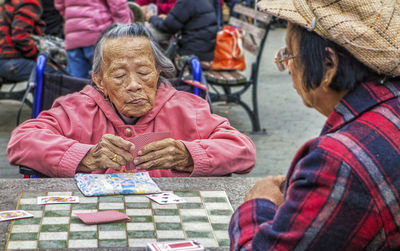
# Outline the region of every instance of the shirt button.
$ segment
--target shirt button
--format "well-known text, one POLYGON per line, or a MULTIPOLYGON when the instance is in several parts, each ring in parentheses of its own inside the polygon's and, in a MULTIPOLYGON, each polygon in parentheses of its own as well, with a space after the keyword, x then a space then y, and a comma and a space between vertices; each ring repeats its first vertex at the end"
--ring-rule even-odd
POLYGON ((128 137, 131 137, 132 135, 132 130, 130 128, 126 128, 124 131, 124 135, 128 137))

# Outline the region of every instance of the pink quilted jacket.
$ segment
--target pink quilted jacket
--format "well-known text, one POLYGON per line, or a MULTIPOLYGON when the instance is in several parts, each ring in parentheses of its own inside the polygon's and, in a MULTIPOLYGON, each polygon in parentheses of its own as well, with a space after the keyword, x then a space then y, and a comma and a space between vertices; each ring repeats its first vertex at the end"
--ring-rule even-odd
POLYGON ((101 34, 111 23, 132 23, 134 20, 133 14, 128 7, 127 0, 84 0, 86 1, 78 0, 55 0, 54 3, 56 8, 64 18, 65 22, 65 47, 67 50, 94 45, 101 34))

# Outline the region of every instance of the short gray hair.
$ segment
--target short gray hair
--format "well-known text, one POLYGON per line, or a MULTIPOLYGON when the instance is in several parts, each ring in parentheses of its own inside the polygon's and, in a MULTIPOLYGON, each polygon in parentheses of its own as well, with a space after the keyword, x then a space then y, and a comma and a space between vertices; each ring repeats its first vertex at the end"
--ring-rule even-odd
POLYGON ((176 77, 176 71, 174 65, 169 58, 165 56, 162 50, 154 40, 146 27, 139 23, 134 23, 132 24, 112 24, 103 32, 101 36, 98 40, 95 47, 94 52, 93 58, 92 73, 99 74, 101 70, 102 63, 104 62, 103 53, 104 42, 108 39, 123 37, 144 37, 149 38, 155 60, 156 68, 161 69, 160 75, 159 82, 164 82, 168 83, 168 79, 176 77))

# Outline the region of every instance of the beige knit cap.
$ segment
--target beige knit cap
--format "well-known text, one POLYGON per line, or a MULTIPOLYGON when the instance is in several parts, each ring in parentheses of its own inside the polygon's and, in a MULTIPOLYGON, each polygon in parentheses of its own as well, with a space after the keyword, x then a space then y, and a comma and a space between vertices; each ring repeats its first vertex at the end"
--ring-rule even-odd
POLYGON ((260 9, 272 15, 300 25, 319 34, 344 47, 357 58, 362 62, 379 73, 391 76, 400 76, 400 0, 262 0, 257 4, 260 9))

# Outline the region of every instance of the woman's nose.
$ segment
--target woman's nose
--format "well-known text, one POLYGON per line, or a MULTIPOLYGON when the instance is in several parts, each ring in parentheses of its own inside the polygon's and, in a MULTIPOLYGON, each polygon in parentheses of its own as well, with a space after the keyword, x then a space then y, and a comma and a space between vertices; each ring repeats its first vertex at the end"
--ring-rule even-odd
POLYGON ((142 87, 140 83, 139 83, 135 77, 131 77, 130 79, 129 77, 129 80, 128 84, 127 89, 131 91, 136 91, 141 89, 142 87))

